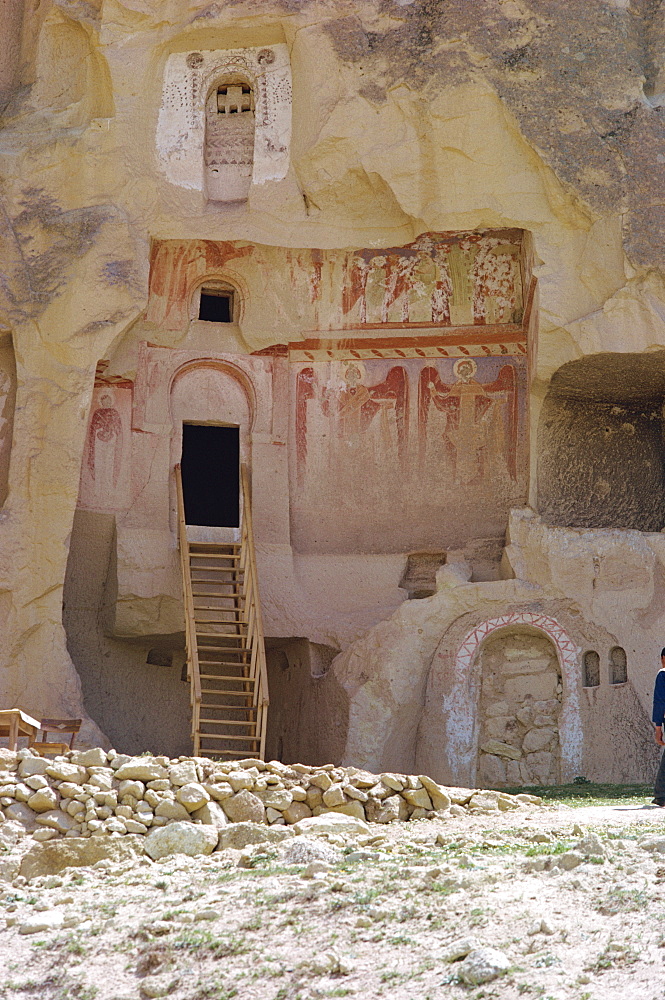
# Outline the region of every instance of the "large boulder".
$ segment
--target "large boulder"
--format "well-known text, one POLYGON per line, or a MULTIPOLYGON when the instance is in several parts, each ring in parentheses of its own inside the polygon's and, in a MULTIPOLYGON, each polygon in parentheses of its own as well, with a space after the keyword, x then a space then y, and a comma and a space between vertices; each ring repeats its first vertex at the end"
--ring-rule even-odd
POLYGON ((188 822, 173 822, 166 826, 151 830, 145 839, 145 851, 154 861, 175 854, 184 854, 189 856, 208 855, 217 847, 220 832, 216 826, 208 825, 199 825, 188 822))
POLYGON ((131 861, 143 854, 146 837, 138 836, 125 836, 121 838, 111 837, 98 837, 86 838, 70 837, 35 845, 24 856, 21 862, 20 874, 28 879, 40 876, 56 874, 69 867, 88 867, 101 860, 110 860, 119 866, 131 861))

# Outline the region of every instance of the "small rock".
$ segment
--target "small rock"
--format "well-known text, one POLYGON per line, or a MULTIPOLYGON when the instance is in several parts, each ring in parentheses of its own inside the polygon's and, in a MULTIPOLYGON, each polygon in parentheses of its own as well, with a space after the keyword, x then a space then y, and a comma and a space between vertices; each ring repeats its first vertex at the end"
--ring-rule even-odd
POLYGON ((71 782, 78 785, 82 784, 86 780, 87 772, 85 767, 65 761, 56 761, 50 762, 46 769, 45 773, 56 780, 71 782))
POLYGON ((503 974, 511 967, 511 961, 498 949, 481 947, 470 952, 462 962, 459 968, 459 976, 462 981, 471 985, 480 985, 491 981, 503 974))
POLYGON ((413 790, 409 789, 402 792, 402 796, 408 803, 416 808, 428 811, 432 809, 432 803, 428 792, 423 788, 413 790))
POLYGON ((85 750, 75 751, 71 754, 71 763, 86 767, 93 767, 98 766, 105 767, 108 762, 107 753, 100 747, 85 750))
POLYGON ((175 990, 178 985, 179 980, 170 973, 163 974, 151 975, 144 977, 140 984, 141 993, 148 998, 158 998, 169 995, 175 990))
POLYGON ((283 816, 286 822, 291 825, 297 823, 301 820, 312 816, 312 811, 305 801, 293 801, 283 812, 283 816))
POLYGON ((650 853, 665 853, 665 837, 650 837, 639 842, 638 846, 642 849, 650 853))
POLYGON ((120 781, 127 779, 136 779, 143 782, 167 777, 167 772, 165 767, 148 757, 135 757, 120 766, 115 772, 115 777, 120 781))
POLYGON ((58 798, 56 792, 49 787, 39 789, 32 794, 27 802, 28 806, 36 812, 40 813, 52 810, 57 806, 58 798))
POLYGON ((42 757, 27 756, 22 759, 18 768, 18 773, 21 778, 37 774, 46 774, 49 766, 49 760, 42 757))
POLYGON ((559 856, 556 862, 557 866, 566 871, 570 871, 577 867, 585 861, 585 859, 583 855, 575 851, 570 851, 559 856))
POLYGON ((209 795, 216 801, 221 802, 233 796, 233 790, 229 784, 224 782, 214 783, 205 783, 204 786, 209 795))
POLYGON ((219 833, 219 849, 230 849, 241 850, 248 846, 265 843, 279 843, 293 837, 294 833, 292 828, 269 826, 248 822, 240 822, 229 825, 219 833))
POLYGON ((251 792, 246 789, 243 789, 230 798, 226 799, 223 803, 223 808, 229 818, 234 822, 251 822, 260 823, 265 822, 265 808, 263 802, 251 792))
POLYGON ((588 857, 604 857, 606 853, 604 846, 597 835, 593 833, 588 833, 574 845, 573 850, 583 854, 588 857))
POLYGON ((481 746, 481 750, 488 754, 506 757, 514 760, 518 760, 522 757, 522 753, 519 748, 500 741, 491 739, 481 746))
POLYGON ((29 832, 34 831, 37 825, 37 814, 28 806, 22 802, 15 802, 6 808, 5 813, 6 818, 18 822, 29 832))
POLYGON ((331 807, 341 805, 346 801, 342 784, 336 783, 331 785, 328 789, 323 792, 323 802, 326 806, 331 807))
POLYGON ((40 842, 44 842, 57 836, 58 834, 55 829, 45 827, 41 827, 35 831, 32 836, 33 840, 40 842))
POLYGON ((271 808, 275 810, 282 811, 288 808, 293 799, 293 795, 291 791, 287 789, 273 789, 269 788, 259 796, 267 808, 271 808))
POLYGON ((287 842, 280 850, 280 856, 283 863, 287 865, 307 865, 314 861, 322 861, 332 865, 342 860, 342 856, 339 850, 322 841, 309 838, 305 836, 296 836, 287 842))
POLYGON ((163 818, 175 820, 188 820, 189 814, 185 806, 180 803, 165 799, 156 806, 155 811, 155 815, 163 818))
POLYGON ((474 937, 454 939, 444 950, 441 957, 444 962, 451 963, 466 957, 469 953, 477 950, 481 948, 480 942, 474 937))
POLYGON ((365 821, 365 812, 363 804, 358 801, 349 801, 341 805, 326 808, 332 812, 354 817, 362 821, 365 821))
POLYGON ((226 814, 221 806, 217 802, 209 801, 206 804, 192 813, 192 818, 199 821, 205 825, 209 825, 214 826, 220 830, 224 828, 228 825, 228 820, 226 814))
POLYGON ((330 776, 327 772, 323 771, 313 775, 310 779, 310 784, 316 787, 322 791, 328 790, 331 786, 333 782, 330 776))
POLYGON ((211 907, 207 907, 197 911, 194 915, 195 921, 213 921, 221 918, 222 914, 217 910, 211 907))
POLYGON ((168 774, 170 782, 173 786, 180 787, 193 783, 198 783, 198 777, 194 761, 183 761, 168 768, 168 774))
POLYGON ((227 775, 226 779, 231 786, 232 790, 237 793, 243 790, 251 791, 254 786, 254 779, 252 775, 244 771, 232 772, 227 775))
POLYGON ((154 860, 179 853, 190 856, 205 855, 211 854, 218 844, 219 834, 217 827, 202 824, 198 825, 188 822, 174 822, 168 825, 151 830, 145 839, 145 851, 154 860))
POLYGON ((432 808, 437 811, 447 811, 451 804, 451 799, 445 788, 426 775, 420 775, 419 780, 428 793, 432 803, 432 808))
POLYGON ((120 782, 118 789, 118 795, 121 800, 126 796, 131 796, 137 801, 141 800, 145 791, 145 786, 144 782, 136 780, 125 779, 120 782))
POLYGON ((324 874, 333 870, 333 866, 330 864, 322 860, 315 860, 310 863, 301 874, 302 878, 311 879, 324 874))
POLYGON ((192 813, 201 808, 210 800, 210 796, 202 785, 198 783, 189 783, 179 788, 177 795, 177 800, 184 806, 188 813, 192 813))
POLYGON ((381 783, 391 790, 399 792, 403 791, 406 786, 405 777, 389 772, 385 772, 380 775, 380 779, 381 783))
POLYGON ((27 935, 44 932, 62 927, 64 918, 64 914, 60 911, 56 910, 47 910, 42 912, 33 914, 20 924, 19 929, 19 934, 23 935, 27 935))

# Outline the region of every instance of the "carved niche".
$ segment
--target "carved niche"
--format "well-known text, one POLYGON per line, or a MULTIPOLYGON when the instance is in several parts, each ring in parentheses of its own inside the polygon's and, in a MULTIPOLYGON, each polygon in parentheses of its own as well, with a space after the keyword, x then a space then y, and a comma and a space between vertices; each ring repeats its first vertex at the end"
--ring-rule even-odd
POLYGON ((251 185, 285 178, 288 169, 291 128, 292 91, 287 46, 277 43, 271 47, 174 53, 167 60, 157 134, 157 147, 160 164, 169 180, 181 187, 205 191, 208 200, 215 202, 236 202, 246 200, 251 185))

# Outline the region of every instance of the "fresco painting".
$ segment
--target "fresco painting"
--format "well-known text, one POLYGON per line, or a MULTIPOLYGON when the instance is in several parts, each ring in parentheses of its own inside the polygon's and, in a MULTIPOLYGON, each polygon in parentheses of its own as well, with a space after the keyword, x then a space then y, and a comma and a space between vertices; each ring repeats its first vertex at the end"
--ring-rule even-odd
POLYGON ((120 510, 128 505, 131 479, 131 428, 133 385, 131 381, 118 377, 105 375, 105 368, 109 362, 100 362, 96 376, 80 481, 79 507, 92 510, 120 510))
POLYGON ((454 521, 467 524, 491 508, 495 522, 504 521, 506 509, 523 495, 526 487, 525 418, 526 360, 523 354, 509 357, 406 358, 341 358, 310 363, 292 362, 293 421, 293 476, 292 504, 294 535, 310 546, 319 538, 323 546, 330 546, 357 522, 363 521, 364 538, 371 537, 374 524, 386 550, 398 550, 403 541, 401 526, 416 510, 443 538, 454 521))
POLYGON ((426 329, 462 326, 519 326, 524 314, 523 246, 521 233, 513 229, 489 232, 449 233, 425 233, 408 246, 352 250, 287 249, 228 241, 192 240, 157 240, 152 243, 148 320, 168 330, 185 330, 190 318, 190 303, 197 287, 205 277, 223 277, 229 264, 236 278, 240 272, 248 286, 258 281, 263 293, 259 300, 247 304, 260 326, 270 317, 273 324, 292 320, 303 330, 371 330, 383 328, 426 329))

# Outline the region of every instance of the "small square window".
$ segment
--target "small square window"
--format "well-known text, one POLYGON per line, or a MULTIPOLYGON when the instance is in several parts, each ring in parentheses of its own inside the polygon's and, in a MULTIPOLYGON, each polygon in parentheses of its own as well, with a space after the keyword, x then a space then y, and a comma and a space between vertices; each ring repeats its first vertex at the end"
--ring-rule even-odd
POLYGON ((233 308, 232 293, 228 292, 219 292, 209 289, 203 289, 200 295, 199 312, 198 319, 206 321, 220 323, 231 323, 233 320, 233 308))

